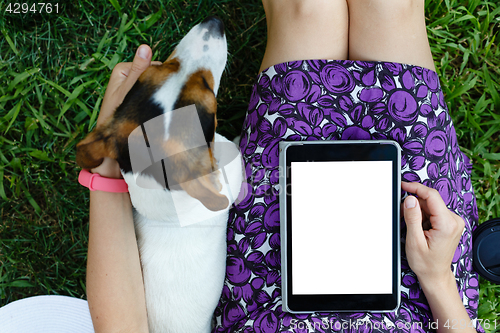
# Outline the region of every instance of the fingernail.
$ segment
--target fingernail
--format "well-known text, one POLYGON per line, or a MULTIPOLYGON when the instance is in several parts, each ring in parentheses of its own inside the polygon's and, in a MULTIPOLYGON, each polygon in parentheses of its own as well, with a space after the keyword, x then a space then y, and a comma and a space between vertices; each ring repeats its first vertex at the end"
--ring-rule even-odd
POLYGON ((149 52, 147 48, 148 47, 142 46, 138 48, 137 55, 142 58, 147 60, 148 58, 149 52))
POLYGON ((405 208, 414 208, 416 205, 416 198, 412 196, 409 196, 405 201, 405 208))

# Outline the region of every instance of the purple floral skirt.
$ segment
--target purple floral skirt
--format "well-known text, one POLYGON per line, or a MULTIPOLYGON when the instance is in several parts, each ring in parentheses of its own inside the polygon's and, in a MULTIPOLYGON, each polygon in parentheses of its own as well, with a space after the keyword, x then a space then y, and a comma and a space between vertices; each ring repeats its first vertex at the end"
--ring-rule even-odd
MULTIPOLYGON (((439 191, 447 206, 465 220, 466 226, 454 256, 452 266, 460 293, 471 320, 477 319, 478 295, 478 276, 472 269, 472 231, 476 228, 478 218, 476 202, 471 182, 471 162, 459 149, 454 127, 452 123, 436 72, 421 67, 396 63, 312 60, 291 62, 276 65, 262 72, 255 83, 241 137, 240 148, 244 159, 249 190, 246 198, 230 211, 227 236, 228 248, 226 279, 221 299, 215 313, 217 325, 214 332, 387 332, 422 332, 433 331, 432 315, 424 294, 415 275, 408 266, 404 249, 406 230, 402 228, 401 307, 393 313, 380 314, 360 313, 320 313, 297 315, 282 312, 281 295, 279 206, 276 188, 278 184, 278 142, 284 140, 348 140, 389 139, 397 141, 402 148, 402 180, 420 182, 439 191)), ((370 279, 370 272, 366 271, 366 278, 370 279)), ((325 252, 325 261, 330 260, 325 252)))

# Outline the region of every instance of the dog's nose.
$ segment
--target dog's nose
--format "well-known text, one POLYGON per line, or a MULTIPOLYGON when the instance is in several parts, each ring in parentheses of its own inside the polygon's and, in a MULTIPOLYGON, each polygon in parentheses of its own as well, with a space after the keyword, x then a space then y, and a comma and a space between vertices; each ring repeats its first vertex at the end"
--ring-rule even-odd
POLYGON ((213 35, 215 37, 220 37, 224 36, 224 23, 217 17, 213 16, 209 16, 201 23, 202 27, 207 28, 209 33, 205 36, 210 37, 208 36, 213 35))

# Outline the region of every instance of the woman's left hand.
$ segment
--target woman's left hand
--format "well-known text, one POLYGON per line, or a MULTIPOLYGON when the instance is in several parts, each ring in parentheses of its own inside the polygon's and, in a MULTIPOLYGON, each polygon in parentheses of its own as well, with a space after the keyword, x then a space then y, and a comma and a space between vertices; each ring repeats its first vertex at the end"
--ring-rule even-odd
POLYGON ((97 121, 97 126, 104 124, 114 113, 116 109, 123 101, 125 97, 142 73, 151 65, 161 65, 162 63, 158 61, 151 62, 152 53, 151 48, 147 45, 144 44, 139 47, 133 60, 133 62, 123 62, 116 65, 113 70, 106 90, 101 108, 97 121))
MULTIPOLYGON (((162 63, 157 61, 151 62, 152 53, 151 48, 147 45, 143 44, 138 49, 132 63, 128 62, 118 63, 113 69, 105 94, 98 118, 96 126, 101 126, 111 119, 118 106, 122 103, 126 95, 143 72, 151 65, 161 65, 162 63)), ((105 157, 101 165, 91 170, 93 173, 97 173, 104 177, 115 178, 122 178, 121 173, 117 162, 109 157, 105 157)))

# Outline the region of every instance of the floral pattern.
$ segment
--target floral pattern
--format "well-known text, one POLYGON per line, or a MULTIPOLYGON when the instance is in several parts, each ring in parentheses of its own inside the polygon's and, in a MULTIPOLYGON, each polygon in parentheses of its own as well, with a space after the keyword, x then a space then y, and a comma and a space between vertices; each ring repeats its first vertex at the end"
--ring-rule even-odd
POLYGON ((404 251, 405 229, 402 221, 402 268, 401 305, 394 313, 320 313, 293 315, 282 311, 281 298, 279 207, 277 194, 278 176, 278 143, 282 140, 349 140, 388 139, 397 141, 402 148, 402 180, 416 181, 438 190, 447 206, 466 221, 466 226, 454 256, 452 265, 460 295, 471 319, 477 319, 478 295, 478 276, 472 269, 472 231, 477 227, 478 213, 470 175, 472 166, 468 158, 460 151, 454 129, 436 72, 421 67, 396 63, 347 61, 309 60, 291 62, 275 65, 260 74, 254 86, 242 133, 240 147, 245 163, 248 190, 245 198, 230 211, 227 236, 228 250, 226 279, 221 299, 215 314, 217 324, 213 332, 301 332, 423 332, 432 331, 432 313, 415 275, 409 268, 404 251), (361 321, 368 323, 359 327, 352 324, 361 321))

